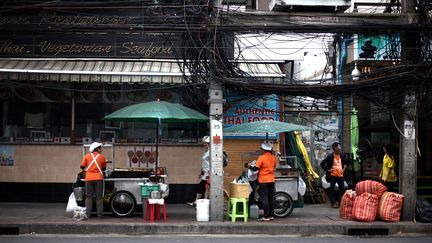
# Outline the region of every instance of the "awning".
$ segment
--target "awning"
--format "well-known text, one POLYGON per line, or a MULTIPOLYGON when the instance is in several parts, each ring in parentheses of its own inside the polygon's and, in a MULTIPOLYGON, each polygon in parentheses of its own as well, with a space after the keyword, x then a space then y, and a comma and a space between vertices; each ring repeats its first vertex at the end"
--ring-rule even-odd
POLYGON ((91 82, 134 83, 156 83, 177 84, 186 83, 184 75, 188 76, 191 74, 186 70, 183 76, 183 74, 180 62, 154 61, 124 61, 66 60, 30 60, 4 59, 0 61, 0 80, 5 80, 18 81, 22 80, 43 81, 91 82))
MULTIPOLYGON (((0 59, 0 80, 19 81, 27 80, 32 81, 46 81, 83 82, 99 82, 122 83, 145 83, 168 84, 183 84, 188 82, 184 77, 191 75, 186 67, 180 62, 171 60, 155 61, 145 61, 139 60, 135 61, 111 60, 56 60, 52 59, 48 60, 44 59, 0 59)), ((279 79, 285 77, 276 63, 238 63, 238 67, 243 71, 251 76, 266 79, 279 79)))

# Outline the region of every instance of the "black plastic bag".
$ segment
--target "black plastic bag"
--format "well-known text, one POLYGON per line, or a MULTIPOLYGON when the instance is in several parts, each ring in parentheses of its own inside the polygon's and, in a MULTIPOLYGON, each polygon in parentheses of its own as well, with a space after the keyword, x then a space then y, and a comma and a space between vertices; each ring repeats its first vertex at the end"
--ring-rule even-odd
POLYGON ((416 221, 426 223, 431 223, 432 221, 432 204, 430 203, 426 200, 422 198, 417 198, 416 203, 416 208, 415 215, 416 221))
POLYGON ((228 156, 226 152, 224 150, 223 153, 223 167, 226 167, 229 163, 228 156))
POLYGON ((80 187, 84 187, 85 184, 83 180, 81 180, 85 178, 85 173, 84 171, 79 173, 78 174, 75 182, 73 183, 72 188, 80 187))

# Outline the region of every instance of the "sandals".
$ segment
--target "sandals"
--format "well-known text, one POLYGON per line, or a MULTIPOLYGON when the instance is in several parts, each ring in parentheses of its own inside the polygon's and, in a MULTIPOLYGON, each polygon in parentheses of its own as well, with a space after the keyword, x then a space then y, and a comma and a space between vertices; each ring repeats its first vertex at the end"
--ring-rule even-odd
POLYGON ((271 219, 272 218, 268 218, 262 217, 263 218, 259 218, 258 221, 270 221, 271 219))

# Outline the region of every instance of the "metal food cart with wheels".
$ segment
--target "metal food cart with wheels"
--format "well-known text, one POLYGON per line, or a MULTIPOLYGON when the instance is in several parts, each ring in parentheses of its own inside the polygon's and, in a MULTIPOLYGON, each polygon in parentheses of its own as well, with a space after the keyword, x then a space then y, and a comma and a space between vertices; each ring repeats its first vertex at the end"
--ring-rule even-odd
MULTIPOLYGON (((303 206, 301 197, 298 192, 299 182, 299 178, 300 174, 298 170, 297 164, 297 160, 296 156, 277 156, 279 164, 276 166, 275 173, 275 194, 273 199, 274 203, 273 204, 275 217, 281 218, 289 216, 292 212, 294 208, 299 208, 303 206)), ((249 162, 256 158, 261 154, 258 152, 250 152, 242 154, 242 163, 249 162)))
MULTIPOLYGON (((108 209, 112 212, 114 216, 123 217, 131 216, 142 203, 141 196, 141 185, 152 181, 156 182, 157 177, 164 184, 166 175, 161 175, 155 176, 153 168, 116 168, 114 158, 114 146, 111 144, 103 144, 103 153, 107 160, 107 169, 104 176, 104 210, 108 209)), ((90 145, 86 144, 83 147, 83 156, 87 153, 90 145)), ((85 202, 85 193, 82 189, 83 192, 81 204, 85 202)))
POLYGON ((286 217, 291 214, 295 207, 302 207, 302 204, 300 203, 301 197, 298 192, 299 182, 299 178, 300 174, 297 168, 297 160, 296 156, 278 156, 278 160, 279 164, 275 170, 275 185, 274 208, 274 213, 276 217, 286 217))

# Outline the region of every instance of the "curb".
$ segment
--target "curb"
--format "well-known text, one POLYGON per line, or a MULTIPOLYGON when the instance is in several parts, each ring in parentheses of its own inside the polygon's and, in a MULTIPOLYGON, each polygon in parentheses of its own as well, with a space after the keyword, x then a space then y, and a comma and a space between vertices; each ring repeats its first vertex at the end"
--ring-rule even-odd
POLYGON ((64 223, 60 224, 52 223, 42 223, 4 224, 0 224, 1 234, 101 234, 147 235, 170 234, 244 234, 299 235, 303 236, 316 235, 327 235, 331 234, 342 235, 388 235, 410 233, 415 233, 432 234, 432 224, 421 224, 408 222, 395 224, 389 223, 378 224, 360 223, 344 225, 338 224, 305 224, 301 225, 297 224, 260 224, 234 223, 236 224, 227 223, 174 224, 158 223, 148 224, 100 224, 86 223, 64 223))

